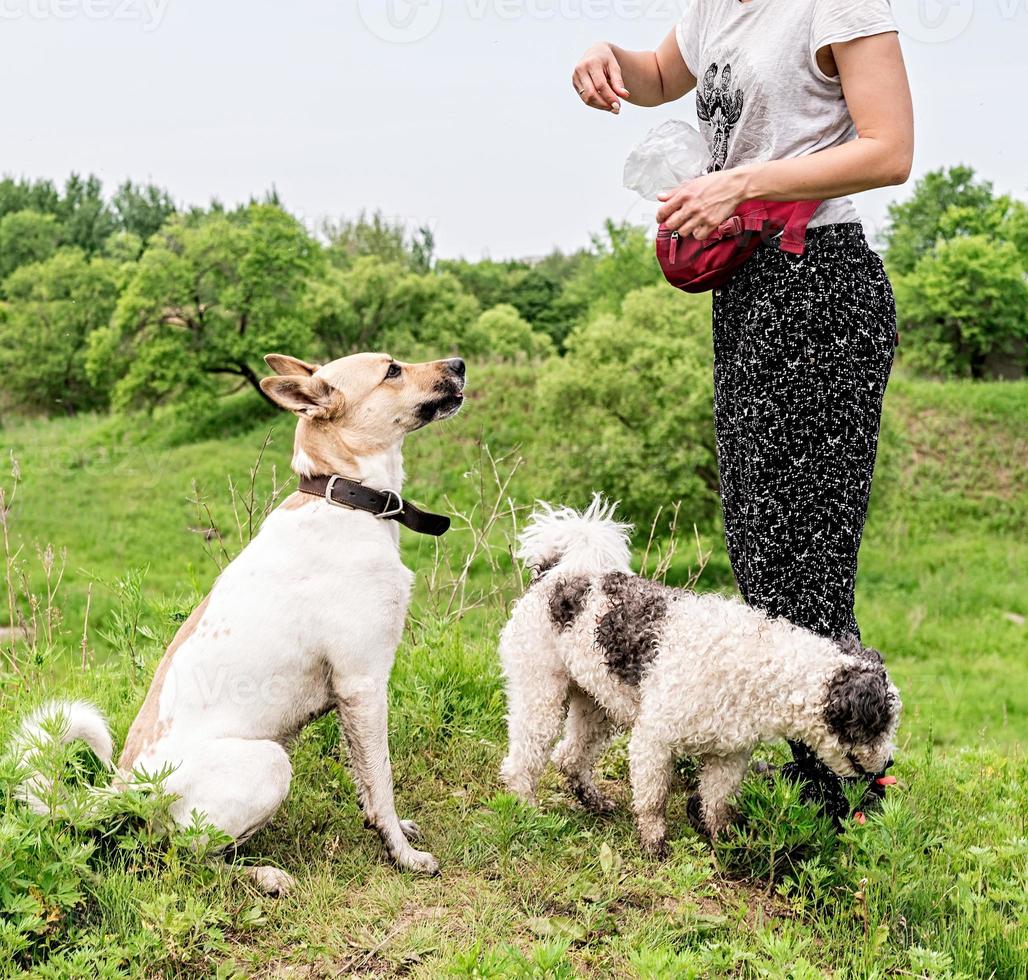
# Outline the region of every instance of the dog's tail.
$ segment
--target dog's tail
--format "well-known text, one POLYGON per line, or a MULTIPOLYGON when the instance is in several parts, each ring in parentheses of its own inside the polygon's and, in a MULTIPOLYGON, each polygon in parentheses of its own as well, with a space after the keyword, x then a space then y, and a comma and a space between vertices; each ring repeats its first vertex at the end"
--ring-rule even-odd
POLYGON ((41 756, 55 745, 65 745, 77 740, 83 740, 107 768, 112 767, 113 747, 112 737, 106 720, 96 707, 84 701, 53 701, 42 706, 25 719, 12 741, 11 753, 17 763, 30 771, 18 789, 17 794, 35 813, 50 814, 53 785, 51 778, 40 768, 41 756))
POLYGON ((519 546, 517 555, 540 576, 558 567, 564 572, 594 574, 612 571, 630 571, 629 536, 633 526, 614 520, 617 503, 608 502, 601 494, 596 494, 586 511, 579 512, 569 507, 557 507, 541 502, 518 538, 519 546))

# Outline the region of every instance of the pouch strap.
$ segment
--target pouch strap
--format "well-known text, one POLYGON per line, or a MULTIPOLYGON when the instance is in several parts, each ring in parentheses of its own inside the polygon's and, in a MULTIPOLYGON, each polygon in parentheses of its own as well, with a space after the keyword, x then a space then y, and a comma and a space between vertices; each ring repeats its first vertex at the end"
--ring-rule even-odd
POLYGON ((741 215, 737 213, 721 224, 713 234, 710 240, 723 240, 727 238, 737 237, 748 232, 759 232, 763 231, 768 220, 767 210, 762 208, 741 215))
POLYGON ((819 200, 813 201, 801 201, 797 202, 782 234, 779 247, 783 251, 798 255, 804 255, 806 244, 805 240, 807 228, 815 213, 823 202, 819 200))

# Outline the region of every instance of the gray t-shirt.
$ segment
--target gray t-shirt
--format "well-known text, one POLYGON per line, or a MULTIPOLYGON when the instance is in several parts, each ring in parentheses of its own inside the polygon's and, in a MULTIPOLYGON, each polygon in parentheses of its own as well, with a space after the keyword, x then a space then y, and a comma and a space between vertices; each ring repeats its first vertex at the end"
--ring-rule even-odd
MULTIPOLYGON (((857 136, 838 78, 827 77, 817 65, 816 52, 830 44, 898 30, 887 0, 704 0, 689 0, 676 33, 687 68, 698 79, 696 100, 700 126, 712 156, 711 170, 727 169, 749 163, 799 157, 850 141, 857 136)), ((810 226, 861 220, 849 197, 824 202, 810 226)))

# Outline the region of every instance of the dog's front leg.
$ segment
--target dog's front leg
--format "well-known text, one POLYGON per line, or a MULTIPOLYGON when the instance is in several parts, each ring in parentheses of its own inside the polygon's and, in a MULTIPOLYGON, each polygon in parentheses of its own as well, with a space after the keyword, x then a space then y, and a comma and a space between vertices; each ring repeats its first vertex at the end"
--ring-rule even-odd
POLYGON ((387 698, 386 679, 370 678, 350 678, 336 686, 339 716, 347 743, 358 794, 366 822, 377 830, 391 859, 402 869, 437 875, 439 870, 438 861, 429 853, 417 850, 410 845, 407 834, 414 838, 419 831, 412 822, 401 822, 396 814, 388 743, 387 698))
POLYGON ((733 816, 733 802, 748 768, 751 752, 747 751, 725 756, 707 756, 701 759, 699 782, 700 811, 704 829, 713 838, 728 826, 733 816))

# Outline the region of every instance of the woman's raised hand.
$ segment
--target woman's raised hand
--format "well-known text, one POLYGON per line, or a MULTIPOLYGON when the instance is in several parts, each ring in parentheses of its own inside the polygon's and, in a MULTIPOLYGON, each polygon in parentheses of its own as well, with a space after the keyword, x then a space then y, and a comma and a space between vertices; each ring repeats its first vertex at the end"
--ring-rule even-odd
POLYGON ((573 85, 580 98, 588 106, 615 114, 620 113, 621 99, 629 98, 629 93, 625 86, 620 65, 610 44, 602 42, 591 47, 585 54, 576 66, 573 75, 573 85))

